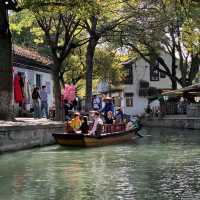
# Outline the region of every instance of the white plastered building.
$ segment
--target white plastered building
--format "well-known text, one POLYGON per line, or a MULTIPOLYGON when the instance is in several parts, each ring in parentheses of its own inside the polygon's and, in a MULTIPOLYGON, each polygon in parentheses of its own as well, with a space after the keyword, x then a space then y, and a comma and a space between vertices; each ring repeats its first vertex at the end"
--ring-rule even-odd
MULTIPOLYGON (((141 92, 146 90, 144 89, 151 88, 156 88, 160 90, 166 90, 171 89, 171 81, 168 76, 164 75, 166 74, 161 73, 152 66, 150 66, 148 62, 141 58, 137 58, 123 63, 123 64, 127 71, 127 76, 124 84, 123 87, 124 98, 123 103, 123 109, 125 113, 132 116, 136 115, 140 115, 144 113, 146 108, 148 104, 148 96, 150 95, 145 95, 141 92)), ((171 66, 171 56, 167 53, 162 51, 161 56, 165 62, 168 66, 171 66)), ((158 66, 162 69, 161 65, 158 66)))

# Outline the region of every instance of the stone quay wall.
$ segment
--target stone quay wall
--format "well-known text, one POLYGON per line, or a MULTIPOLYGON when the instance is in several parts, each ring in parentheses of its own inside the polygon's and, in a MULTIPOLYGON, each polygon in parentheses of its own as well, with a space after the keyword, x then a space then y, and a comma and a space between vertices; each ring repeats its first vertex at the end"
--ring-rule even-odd
POLYGON ((55 133, 64 132, 64 124, 61 122, 54 122, 48 121, 50 122, 42 123, 35 123, 33 124, 29 122, 27 123, 17 123, 19 124, 14 123, 10 125, 6 124, 4 125, 0 123, 0 153, 14 151, 33 148, 36 147, 40 147, 42 146, 55 144, 55 141, 53 137, 52 138, 52 133, 55 133))
POLYGON ((162 118, 146 118, 142 120, 144 126, 149 127, 163 127, 172 128, 189 129, 200 129, 200 118, 188 117, 164 117, 162 118))

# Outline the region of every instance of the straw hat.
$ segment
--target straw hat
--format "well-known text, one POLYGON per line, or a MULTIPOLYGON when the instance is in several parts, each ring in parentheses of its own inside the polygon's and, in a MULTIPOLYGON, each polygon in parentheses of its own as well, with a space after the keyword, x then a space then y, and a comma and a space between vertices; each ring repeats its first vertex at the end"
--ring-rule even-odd
POLYGON ((80 113, 79 112, 75 112, 74 115, 76 116, 80 116, 80 113))

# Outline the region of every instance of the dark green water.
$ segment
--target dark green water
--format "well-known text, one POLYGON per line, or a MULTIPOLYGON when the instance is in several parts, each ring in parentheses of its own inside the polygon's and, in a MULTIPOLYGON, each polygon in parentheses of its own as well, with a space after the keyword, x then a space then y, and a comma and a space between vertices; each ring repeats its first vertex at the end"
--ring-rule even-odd
POLYGON ((48 147, 14 153, 6 154, 0 156, 0 200, 100 200, 135 200, 162 200, 175 199, 200 200, 200 131, 165 129, 146 129, 141 132, 145 136, 134 143, 97 148, 85 149, 72 149, 55 146, 48 147))

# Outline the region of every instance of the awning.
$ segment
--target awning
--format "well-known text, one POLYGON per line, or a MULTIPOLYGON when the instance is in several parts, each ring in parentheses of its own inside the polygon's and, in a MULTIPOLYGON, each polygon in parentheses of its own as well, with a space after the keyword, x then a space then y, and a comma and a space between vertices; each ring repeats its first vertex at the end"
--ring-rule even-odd
POLYGON ((168 92, 164 92, 163 91, 162 96, 183 96, 184 93, 191 94, 189 95, 196 96, 200 96, 200 83, 196 84, 186 87, 180 89, 174 90, 168 92))

